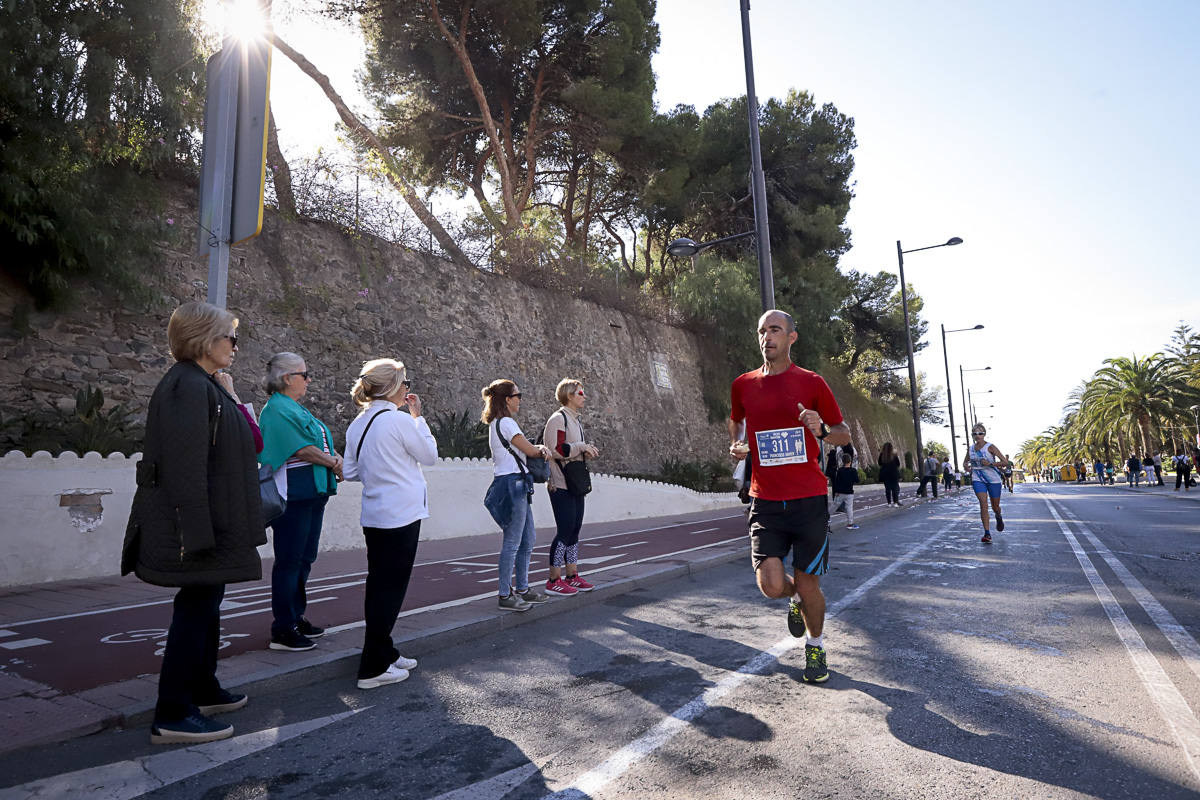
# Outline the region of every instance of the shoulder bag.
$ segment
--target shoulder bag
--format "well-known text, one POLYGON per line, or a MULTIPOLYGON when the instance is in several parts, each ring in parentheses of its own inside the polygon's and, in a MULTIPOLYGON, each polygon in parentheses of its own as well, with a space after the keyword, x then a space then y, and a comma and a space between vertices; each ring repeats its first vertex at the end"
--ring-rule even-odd
MULTIPOLYGON (((592 490, 590 473, 585 460, 566 461, 561 465, 567 489, 571 495, 579 497, 585 496, 592 490)), ((564 410, 559 410, 563 417, 565 430, 569 430, 568 418, 564 410)), ((585 438, 580 423, 581 438, 585 438)))
POLYGON ((526 460, 517 455, 510 443, 506 441, 499 429, 499 420, 495 420, 497 437, 508 452, 513 455, 522 475, 528 475, 534 483, 546 483, 549 478, 549 465, 545 458, 540 457, 531 457, 526 460))

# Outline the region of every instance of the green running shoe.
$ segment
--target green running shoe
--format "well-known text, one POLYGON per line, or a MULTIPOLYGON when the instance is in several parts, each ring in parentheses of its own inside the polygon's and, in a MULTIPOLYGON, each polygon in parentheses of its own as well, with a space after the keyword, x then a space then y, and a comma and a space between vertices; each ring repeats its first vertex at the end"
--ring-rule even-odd
POLYGON ((801 611, 801 605, 793 598, 789 600, 787 620, 788 629, 791 635, 796 638, 803 638, 806 634, 806 626, 801 611))
POLYGON ((805 644, 806 665, 803 676, 804 681, 810 683, 821 683, 827 681, 829 677, 826 661, 826 651, 821 647, 805 644))

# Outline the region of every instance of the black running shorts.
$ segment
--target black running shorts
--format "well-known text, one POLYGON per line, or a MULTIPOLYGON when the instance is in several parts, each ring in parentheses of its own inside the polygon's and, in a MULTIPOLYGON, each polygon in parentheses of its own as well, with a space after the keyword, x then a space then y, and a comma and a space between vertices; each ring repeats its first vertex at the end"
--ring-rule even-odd
POLYGON ((828 531, 829 513, 827 496, 819 496, 782 501, 775 501, 753 498, 748 516, 753 566, 756 571, 768 557, 783 559, 792 551, 795 571, 815 575, 825 574, 828 564, 828 531))

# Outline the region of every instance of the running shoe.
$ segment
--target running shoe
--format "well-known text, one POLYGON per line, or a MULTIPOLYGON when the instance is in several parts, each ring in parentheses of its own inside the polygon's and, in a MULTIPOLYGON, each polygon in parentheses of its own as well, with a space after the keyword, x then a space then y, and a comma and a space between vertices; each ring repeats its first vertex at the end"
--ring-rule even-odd
POLYGON ((548 595, 531 587, 524 590, 518 590, 517 593, 522 599, 531 604, 538 604, 545 603, 549 601, 548 595))
POLYGON ((398 669, 408 671, 415 669, 418 665, 417 659, 407 658, 401 655, 393 662, 392 666, 398 669))
POLYGON ((374 677, 363 678, 357 679, 357 688, 364 690, 372 689, 404 681, 410 676, 407 670, 397 667, 393 664, 388 667, 384 672, 374 677))
POLYGON ((316 643, 295 629, 277 635, 273 635, 268 648, 274 650, 293 651, 303 651, 310 650, 316 647, 316 643))
POLYGON ((150 738, 151 744, 196 744, 221 740, 233 737, 233 725, 213 720, 199 713, 193 713, 181 720, 166 722, 156 722, 152 725, 150 738))
POLYGON ((228 712, 240 709, 246 705, 248 701, 247 695, 243 693, 232 693, 220 687, 211 697, 204 699, 207 701, 197 703, 200 714, 207 717, 215 714, 228 712))
POLYGON ((579 590, 561 578, 547 581, 545 588, 548 593, 564 596, 568 596, 577 594, 579 590))
POLYGON ((581 592, 588 592, 594 590, 594 585, 582 578, 581 575, 576 574, 565 579, 568 584, 581 592))
POLYGON ((980 541, 983 543, 992 543, 992 537, 989 531, 985 531, 980 541))
POLYGON ((502 596, 498 598, 498 609, 503 610, 521 612, 528 611, 531 605, 514 592, 506 596, 502 596))
POLYGON ((860 526, 855 524, 845 526, 847 530, 856 530, 860 529, 860 526))
POLYGON ((801 604, 794 598, 789 600, 787 620, 788 629, 791 635, 796 638, 803 638, 806 634, 806 626, 801 611, 801 604))
POLYGON ((829 678, 826 662, 826 652, 824 648, 806 644, 805 649, 806 663, 803 676, 804 681, 810 683, 823 683, 829 678))
POLYGON ((1001 514, 997 511, 996 516, 997 531, 1002 533, 1005 529, 1005 524, 1001 514))
POLYGON ((310 639, 315 639, 325 635, 325 629, 312 623, 302 616, 297 625, 297 629, 301 634, 310 639))

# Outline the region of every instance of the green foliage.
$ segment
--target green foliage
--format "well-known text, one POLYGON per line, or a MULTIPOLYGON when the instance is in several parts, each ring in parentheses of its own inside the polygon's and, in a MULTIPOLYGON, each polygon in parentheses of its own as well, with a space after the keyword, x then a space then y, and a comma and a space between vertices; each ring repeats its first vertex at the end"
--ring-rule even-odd
POLYGON ((89 385, 76 391, 74 411, 65 413, 54 406, 45 414, 32 414, 19 417, 0 418, 0 433, 6 449, 22 450, 27 456, 42 449, 56 455, 64 452, 74 452, 80 455, 94 451, 106 456, 117 451, 128 455, 140 448, 144 430, 133 419, 131 410, 119 403, 105 411, 102 391, 89 385))
POLYGON ((860 480, 864 483, 879 483, 880 468, 878 463, 869 463, 862 469, 860 469, 860 480))
POLYGON ((151 171, 190 151, 187 107, 199 111, 193 92, 199 80, 194 41, 187 24, 191 3, 148 0, 98 0, 91 2, 12 0, 0 5, 0 211, 0 251, 6 253, 2 268, 31 293, 40 308, 62 300, 79 277, 98 277, 120 287, 129 287, 169 227, 161 216, 150 211, 155 194, 151 171))
POLYGON ((488 435, 488 428, 483 424, 466 409, 459 413, 439 413, 434 415, 430 429, 438 445, 439 456, 443 458, 481 458, 489 456, 488 435))
POLYGON ((680 485, 701 492, 732 491, 731 476, 731 468, 727 463, 719 460, 702 461, 685 461, 669 457, 661 463, 661 481, 680 485))

